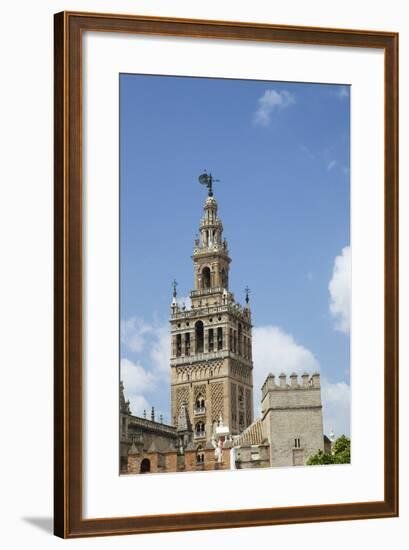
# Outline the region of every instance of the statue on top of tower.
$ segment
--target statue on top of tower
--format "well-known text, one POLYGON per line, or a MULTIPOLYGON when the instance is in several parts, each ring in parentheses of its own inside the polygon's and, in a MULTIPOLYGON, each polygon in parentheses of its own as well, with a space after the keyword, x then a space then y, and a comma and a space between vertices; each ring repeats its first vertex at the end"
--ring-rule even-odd
POLYGON ((206 185, 208 189, 208 196, 211 197, 213 196, 213 182, 218 182, 221 180, 214 179, 211 173, 207 174, 206 170, 205 172, 198 177, 199 181, 202 185, 206 185))

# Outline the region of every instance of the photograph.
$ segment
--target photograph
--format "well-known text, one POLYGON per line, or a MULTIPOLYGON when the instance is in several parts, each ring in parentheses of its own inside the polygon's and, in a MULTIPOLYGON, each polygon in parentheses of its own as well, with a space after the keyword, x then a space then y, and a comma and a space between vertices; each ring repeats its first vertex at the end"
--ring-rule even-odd
POLYGON ((119 443, 120 475, 200 472, 302 466, 318 466, 351 464, 350 377, 351 269, 350 206, 350 85, 336 84, 120 73, 119 78, 119 261, 120 345, 118 363, 119 401, 119 443))

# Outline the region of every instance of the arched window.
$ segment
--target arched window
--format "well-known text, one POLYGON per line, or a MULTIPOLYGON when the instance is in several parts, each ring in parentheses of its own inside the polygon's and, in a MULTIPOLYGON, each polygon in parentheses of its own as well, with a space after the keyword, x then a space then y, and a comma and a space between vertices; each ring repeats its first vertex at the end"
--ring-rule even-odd
POLYGON ((204 329, 203 322, 198 320, 195 324, 195 329, 196 349, 196 353, 203 353, 204 337, 204 329))
POLYGON ((195 436, 196 438, 200 438, 205 437, 205 426, 204 422, 200 421, 196 423, 195 428, 195 436))
POLYGON ((203 289, 210 289, 211 285, 211 273, 210 268, 206 266, 206 267, 203 268, 202 273, 202 285, 203 289))
POLYGON ((150 460, 146 458, 144 458, 141 462, 140 468, 140 472, 141 474, 150 472, 150 460))
POLYGON ((200 393, 197 397, 195 404, 195 409, 196 414, 203 414, 205 411, 205 401, 202 395, 200 393))
POLYGON ((199 446, 197 449, 196 460, 197 464, 203 464, 204 462, 204 454, 202 446, 199 446))

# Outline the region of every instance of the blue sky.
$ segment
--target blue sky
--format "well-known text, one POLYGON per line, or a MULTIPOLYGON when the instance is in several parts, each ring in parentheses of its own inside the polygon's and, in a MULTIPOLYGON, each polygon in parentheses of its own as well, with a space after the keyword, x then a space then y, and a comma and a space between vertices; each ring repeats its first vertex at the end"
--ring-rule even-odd
POLYGON ((259 401, 259 386, 267 372, 320 370, 323 383, 324 412, 327 430, 349 432, 349 375, 350 199, 349 162, 350 104, 348 87, 332 85, 135 75, 120 75, 120 253, 121 361, 126 393, 135 414, 152 405, 168 419, 169 405, 168 322, 173 278, 177 279, 179 296, 187 297, 193 284, 192 250, 207 192, 196 179, 205 168, 221 181, 215 184, 215 194, 231 255, 230 288, 240 302, 244 300, 244 287, 249 284, 254 328, 254 353, 255 403, 259 401))

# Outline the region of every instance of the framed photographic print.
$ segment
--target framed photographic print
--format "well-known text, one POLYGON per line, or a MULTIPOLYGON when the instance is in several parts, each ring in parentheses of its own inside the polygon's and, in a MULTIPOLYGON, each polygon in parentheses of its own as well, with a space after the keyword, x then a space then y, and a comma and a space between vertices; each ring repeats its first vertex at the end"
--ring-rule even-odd
POLYGON ((398 40, 397 33, 117 15, 65 12, 55 15, 55 532, 60 538, 386 517, 398 515, 398 40))

